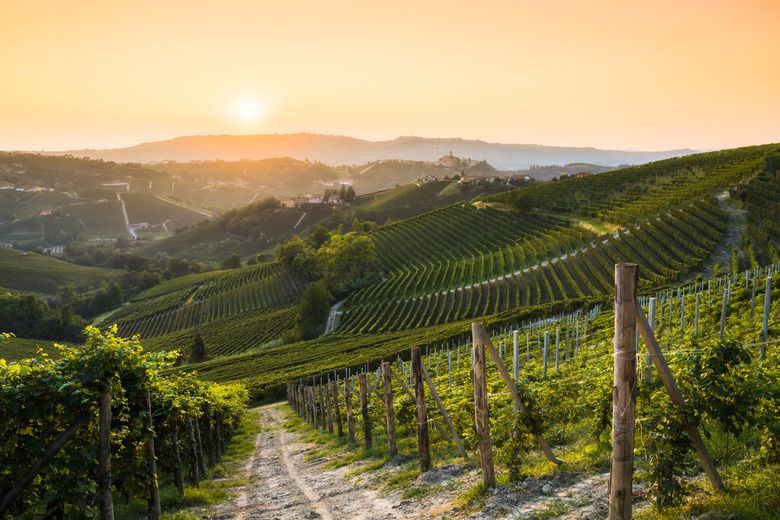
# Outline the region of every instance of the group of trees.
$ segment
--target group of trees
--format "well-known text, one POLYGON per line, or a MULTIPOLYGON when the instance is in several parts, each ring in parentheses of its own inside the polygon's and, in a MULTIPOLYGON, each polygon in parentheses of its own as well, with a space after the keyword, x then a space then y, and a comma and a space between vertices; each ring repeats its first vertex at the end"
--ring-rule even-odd
POLYGON ((73 313, 70 305, 65 305, 55 310, 42 298, 33 294, 11 294, 0 288, 0 330, 21 337, 29 337, 41 339, 48 339, 83 342, 84 319, 73 313))
POLYGON ((336 232, 330 232, 323 226, 319 226, 306 240, 295 235, 277 248, 277 258, 283 265, 297 273, 309 282, 300 299, 297 329, 288 334, 304 338, 316 337, 321 331, 330 308, 331 301, 335 298, 342 298, 350 291, 376 283, 380 280, 380 266, 373 242, 368 236, 354 232, 343 234, 336 232))

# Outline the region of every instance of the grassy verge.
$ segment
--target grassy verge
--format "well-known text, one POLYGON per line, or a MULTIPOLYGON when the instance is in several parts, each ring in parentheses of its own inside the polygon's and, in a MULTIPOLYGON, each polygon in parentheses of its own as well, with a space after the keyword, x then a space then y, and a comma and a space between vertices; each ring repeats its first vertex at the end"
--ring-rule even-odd
MULTIPOLYGON (((164 520, 201 520, 206 507, 226 502, 233 497, 233 489, 247 482, 241 473, 241 466, 254 450, 254 438, 261 431, 257 409, 248 411, 231 441, 220 463, 209 469, 206 478, 200 481, 199 488, 189 484, 185 485, 183 498, 179 498, 173 479, 166 476, 160 479, 160 499, 164 520)), ((135 497, 128 499, 115 492, 114 496, 116 520, 135 520, 146 517, 147 503, 145 499, 135 497)))

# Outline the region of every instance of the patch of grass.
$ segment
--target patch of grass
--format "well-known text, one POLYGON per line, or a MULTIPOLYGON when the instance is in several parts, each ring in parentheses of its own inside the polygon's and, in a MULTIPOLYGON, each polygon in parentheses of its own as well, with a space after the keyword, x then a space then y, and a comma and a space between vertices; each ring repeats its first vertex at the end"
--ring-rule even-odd
POLYGON ((408 488, 410 484, 416 480, 420 475, 421 471, 418 465, 412 462, 409 462, 403 466, 400 470, 396 471, 389 475, 385 482, 385 488, 392 490, 396 490, 408 488))
POLYGON ((472 486, 456 498, 456 504, 459 508, 464 509, 476 504, 480 507, 484 507, 485 498, 489 488, 485 483, 481 482, 472 486))
POLYGON ((636 520, 673 520, 684 518, 698 517, 705 514, 710 514, 712 519, 765 520, 780 518, 780 467, 774 465, 767 467, 758 462, 738 464, 727 469, 723 475, 729 489, 726 493, 713 493, 700 489, 681 506, 659 509, 654 507, 635 515, 636 520))

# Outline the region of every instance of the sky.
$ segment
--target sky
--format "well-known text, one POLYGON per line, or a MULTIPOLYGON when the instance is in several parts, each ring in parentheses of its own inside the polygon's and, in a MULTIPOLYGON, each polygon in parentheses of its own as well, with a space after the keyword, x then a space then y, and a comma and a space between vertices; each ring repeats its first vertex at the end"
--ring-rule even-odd
POLYGON ((110 0, 0 0, 0 71, 0 150, 58 150, 115 148, 184 135, 286 133, 304 132, 345 135, 372 140, 392 139, 399 136, 458 137, 485 141, 632 150, 715 149, 780 141, 780 29, 780 3, 776 0, 482 0, 478 1, 398 0, 163 0, 122 2, 110 0))

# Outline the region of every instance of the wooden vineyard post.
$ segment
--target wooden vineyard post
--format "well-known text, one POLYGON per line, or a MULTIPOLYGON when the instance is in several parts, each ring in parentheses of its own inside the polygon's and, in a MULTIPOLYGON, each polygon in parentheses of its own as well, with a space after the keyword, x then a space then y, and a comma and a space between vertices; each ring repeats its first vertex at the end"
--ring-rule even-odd
MULTIPOLYGON (((674 405, 680 407, 684 406, 684 400, 667 364, 664 359, 660 348, 655 338, 653 331, 641 310, 637 307, 636 314, 639 325, 639 330, 646 345, 651 352, 653 361, 661 379, 674 405)), ((712 486, 717 491, 724 491, 724 485, 696 427, 686 423, 686 430, 699 459, 712 486)))
POLYGON ((172 433, 172 440, 174 456, 174 478, 180 500, 184 498, 184 487, 182 465, 178 433, 178 418, 174 417, 172 421, 173 430, 172 433))
POLYGON ((390 362, 382 362, 382 368, 384 399, 386 411, 386 417, 388 440, 388 447, 390 456, 394 457, 397 453, 396 436, 396 432, 394 416, 394 407, 392 385, 392 379, 390 371, 390 362))
POLYGON ((99 475, 98 479, 99 487, 99 494, 101 505, 101 520, 113 520, 114 516, 113 500, 111 490, 110 449, 111 409, 111 401, 110 384, 106 384, 101 391, 100 398, 99 421, 99 475))
MULTIPOLYGON (((485 347, 484 339, 486 335, 482 322, 474 322, 472 326, 473 342, 474 376, 475 420, 483 481, 488 487, 495 487, 495 472, 490 435, 487 389, 486 372, 485 347)), ((503 365, 496 353, 495 364, 503 365)))
POLYGON ((364 437, 366 450, 372 448, 371 427, 368 411, 368 396, 366 376, 365 372, 359 375, 360 396, 361 416, 363 421, 364 437))
POLYGON ((422 364, 419 347, 414 347, 411 351, 411 361, 414 378, 416 409, 417 427, 418 449, 421 467, 423 471, 427 471, 431 465, 427 416, 427 412, 425 398, 425 389, 422 373, 422 364))
POLYGON ((615 264, 615 311, 613 411, 612 449, 609 494, 609 520, 630 520, 632 512, 632 489, 636 384, 636 317, 637 309, 636 286, 638 278, 637 264, 615 264))
POLYGON ((343 430, 340 412, 340 408, 339 404, 338 395, 339 394, 338 389, 337 383, 335 380, 330 382, 332 401, 333 410, 336 423, 336 428, 337 434, 339 438, 343 437, 343 430))
POLYGON ((468 459, 468 455, 452 422, 431 380, 424 367, 422 369, 423 376, 430 391, 451 433, 459 450, 465 459, 468 459))
POLYGON ((192 463, 191 467, 192 475, 192 481, 195 487, 199 487, 200 478, 197 460, 197 450, 195 438, 194 433, 194 429, 191 418, 188 418, 188 423, 187 421, 189 438, 190 449, 192 456, 192 463))
MULTIPOLYGON (((324 431, 327 427, 327 423, 329 418, 327 411, 327 408, 323 393, 322 385, 321 385, 317 387, 316 386, 319 399, 321 416, 322 420, 322 428, 324 431)), ((332 423, 331 425, 330 431, 332 434, 332 423)))
POLYGON ((331 386, 328 381, 325 386, 325 400, 327 407, 327 412, 328 430, 331 435, 334 432, 333 425, 333 411, 332 407, 331 386))
MULTIPOLYGON (((496 351, 480 322, 476 322, 472 324, 473 335, 477 329, 481 335, 481 340, 489 352, 504 382, 509 389, 511 394, 521 413, 530 418, 530 412, 522 401, 516 386, 509 374, 505 366, 500 362, 496 351)), ((553 453, 548 444, 542 435, 537 435, 536 440, 542 450, 549 461, 559 465, 564 462, 557 458, 553 453)))
POLYGON ((315 429, 319 428, 319 420, 317 406, 317 401, 316 397, 315 388, 313 387, 309 387, 310 401, 311 399, 312 414, 314 427, 315 429))
POLYGON ((198 463, 201 474, 205 477, 206 473, 206 468, 203 456, 201 435, 199 423, 199 418, 196 416, 194 420, 195 431, 195 435, 197 448, 197 453, 198 463))
POLYGON ((214 444, 213 431, 211 422, 210 409, 210 405, 207 403, 205 407, 204 418, 206 429, 206 434, 208 445, 208 454, 209 464, 212 468, 216 464, 216 460, 214 448, 214 444))
MULTIPOLYGON (((391 368, 390 370, 392 377, 396 380, 403 391, 409 396, 412 401, 416 401, 415 395, 412 393, 403 381, 391 368)), ((453 441, 441 427, 435 419, 428 417, 428 420, 435 426, 442 436, 448 440, 449 443, 453 441)))
MULTIPOLYGON (((144 395, 148 417, 145 425, 148 431, 149 438, 145 443, 145 449, 148 461, 149 478, 151 479, 150 488, 150 494, 148 508, 148 518, 151 520, 159 520, 162 516, 160 499, 156 467, 156 462, 154 442, 154 432, 152 418, 151 400, 149 392, 145 390, 144 395)), ((197 472, 197 459, 196 457, 195 470, 193 471, 197 472)))
POLYGON ((355 442, 354 420, 354 416, 352 407, 351 392, 351 387, 349 378, 344 378, 344 391, 345 403, 348 427, 348 438, 350 442, 355 442))
MULTIPOLYGON (((652 379, 652 362, 651 357, 650 348, 646 346, 647 352, 646 351, 645 368, 645 382, 650 383, 652 379)), ((651 329, 654 329, 655 323, 656 298, 652 297, 649 299, 648 312, 650 325, 651 329)))

